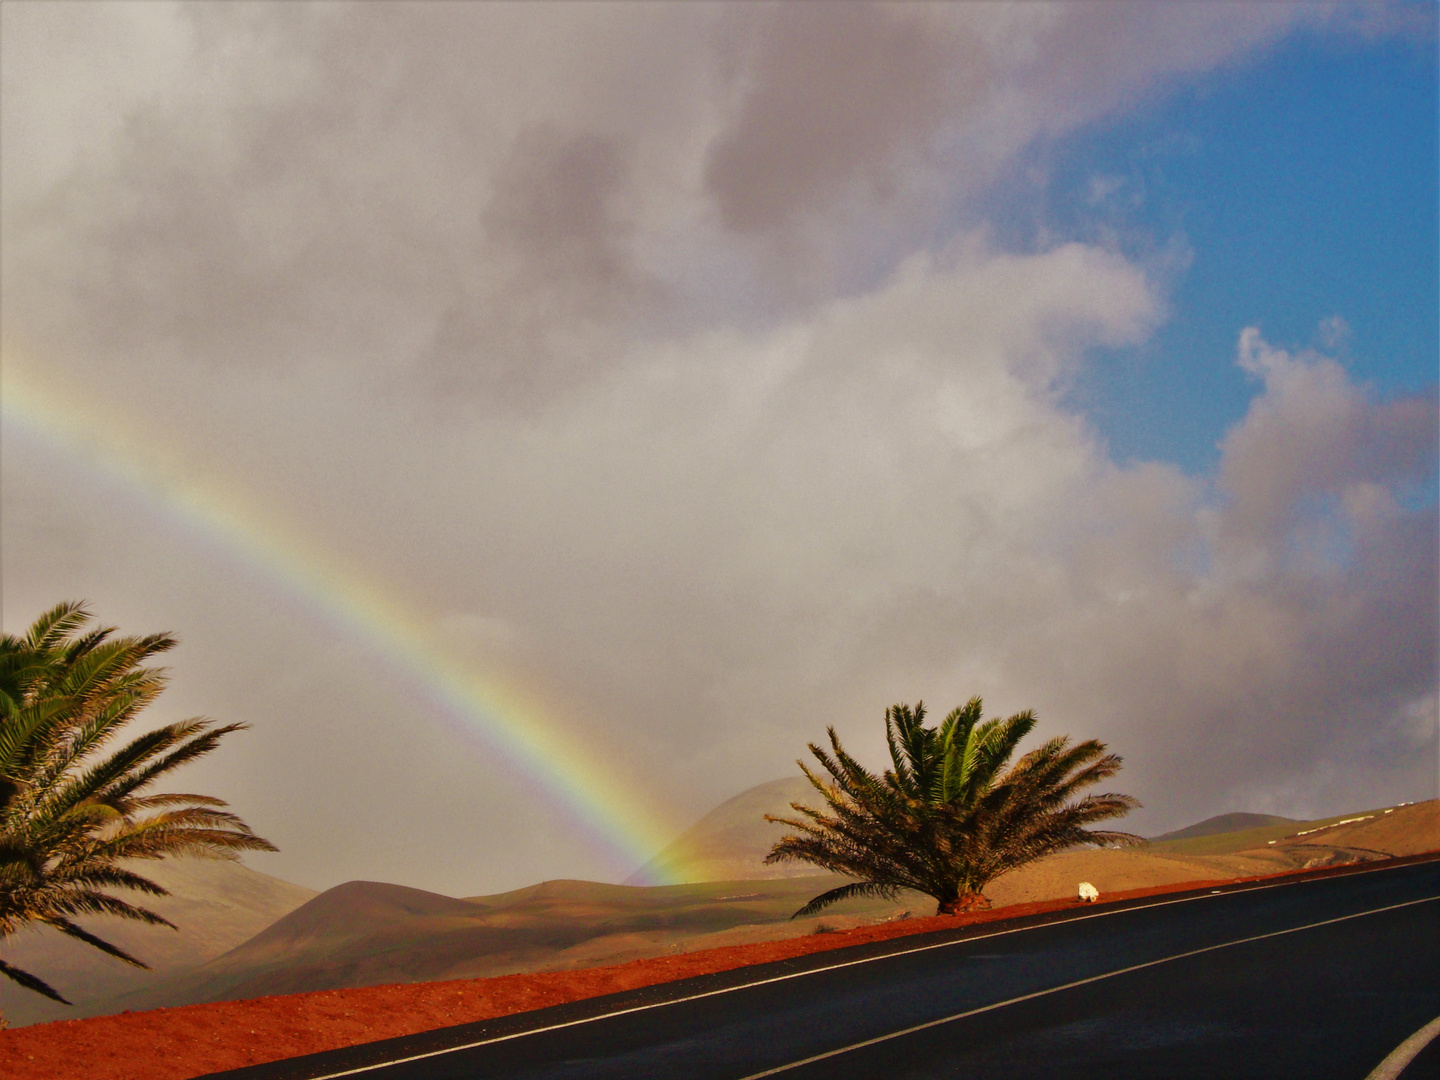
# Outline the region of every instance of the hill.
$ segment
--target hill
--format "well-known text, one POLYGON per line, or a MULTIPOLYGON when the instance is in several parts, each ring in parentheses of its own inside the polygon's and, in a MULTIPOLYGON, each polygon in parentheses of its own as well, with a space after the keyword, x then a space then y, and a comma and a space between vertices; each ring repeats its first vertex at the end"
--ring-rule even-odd
MULTIPOLYGON (((840 881, 823 875, 817 878, 644 887, 555 880, 504 894, 458 899, 384 883, 350 882, 321 894, 240 946, 195 969, 95 1005, 87 1014, 345 987, 477 977, 526 971, 571 969, 690 949, 739 930, 744 941, 766 936, 790 936, 814 928, 821 920, 789 923, 789 916, 818 892, 840 881)), ((894 904, 862 901, 828 922, 853 926, 895 913, 894 904)))
POLYGON ((1279 816, 1241 812, 1218 815, 1184 828, 1151 838, 1152 842, 1163 842, 1188 839, 1236 832, 1271 826, 1283 826, 1297 824, 1296 820, 1279 816))
MULTIPOLYGON (((664 879, 690 882, 800 878, 814 873, 802 864, 764 865, 763 859, 785 828, 764 821, 764 814, 789 815, 791 802, 814 803, 819 796, 805 779, 797 776, 757 785, 724 802, 708 813, 626 882, 632 884, 664 879)), ((1229 856, 1252 849, 1265 848, 1303 829, 1327 826, 1356 814, 1352 813, 1308 822, 1272 815, 1229 812, 1153 838, 1145 850, 1147 856, 1168 861, 1135 864, 1156 878, 1149 884, 1170 884, 1189 857, 1229 856)), ((1083 856, 1105 866, 1128 864, 1120 852, 1090 852, 1072 853, 1062 859, 1083 856)), ((1020 882, 1032 881, 1029 870, 1016 875, 1020 882)), ((1007 893, 1016 886, 997 882, 996 887, 1007 893)), ((1138 881, 1121 887, 1142 887, 1138 881)))
MULTIPOLYGON (((1299 858, 1308 851, 1311 858, 1321 847, 1331 854, 1351 848, 1335 843, 1354 835, 1354 828, 1376 817, 1385 818, 1400 814, 1386 829, 1386 842, 1378 849, 1394 855, 1409 854, 1440 847, 1440 836, 1432 835, 1432 830, 1438 827, 1433 817, 1438 802, 1431 800, 1423 803, 1360 811, 1307 821, 1288 821, 1284 823, 1178 839, 1156 838, 1149 846, 1151 852, 1185 856, 1227 856, 1249 851, 1264 850, 1274 856, 1276 847, 1299 858)), ((1351 853, 1363 857, 1363 844, 1351 853)))
POLYGON ((47 928, 24 931, 4 944, 5 959, 43 977, 77 1005, 74 1009, 53 1002, 0 978, 0 1010, 13 1026, 91 1014, 92 1003, 152 985, 167 975, 195 967, 239 945, 316 895, 315 891, 257 872, 237 862, 192 858, 134 863, 134 869, 169 890, 171 896, 144 899, 142 903, 174 922, 178 930, 108 919, 82 919, 84 926, 150 964, 151 971, 134 968, 47 928))
POLYGON ((1294 865, 1309 867, 1367 861, 1385 857, 1418 854, 1440 850, 1440 800, 1429 800, 1421 803, 1409 803, 1304 823, 1305 827, 1281 838, 1267 840, 1261 852, 1282 857, 1294 865))
MULTIPOLYGON (((556 879, 501 894, 455 898, 379 882, 350 882, 322 893, 223 955, 125 995, 90 1001, 81 1015, 324 989, 585 968, 726 945, 738 945, 933 913, 933 899, 904 893, 895 902, 854 900, 807 920, 791 921, 791 914, 815 895, 843 879, 819 875, 782 878, 748 878, 651 887, 556 879)), ((1433 801, 1324 819, 1186 837, 1133 850, 1078 849, 1048 858, 997 879, 985 892, 997 906, 1073 896, 1078 881, 1091 881, 1102 894, 1202 880, 1213 880, 1440 850, 1440 805, 1433 801)), ((718 808, 695 826, 701 857, 672 864, 692 870, 739 860, 753 869, 765 842, 736 818, 789 793, 763 784, 718 808)))
POLYGON ((807 876, 814 873, 797 864, 763 865, 766 855, 785 829, 764 820, 765 815, 792 815, 791 802, 814 803, 819 796, 804 777, 791 777, 759 784, 722 803, 708 813, 627 880, 627 885, 659 881, 696 882, 747 879, 776 879, 807 876))

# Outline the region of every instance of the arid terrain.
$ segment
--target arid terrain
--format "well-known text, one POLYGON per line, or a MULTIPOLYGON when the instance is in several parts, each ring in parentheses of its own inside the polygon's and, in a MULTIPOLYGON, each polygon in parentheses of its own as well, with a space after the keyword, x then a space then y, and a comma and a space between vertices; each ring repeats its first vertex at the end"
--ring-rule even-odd
POLYGON ((5 943, 4 957, 21 968, 38 973, 78 1005, 67 1008, 0 978, 0 1011, 13 1026, 94 1014, 85 1004, 108 999, 152 985, 169 974, 193 969, 241 944, 317 895, 315 891, 265 875, 234 862, 188 858, 135 865, 136 870, 171 891, 170 897, 148 898, 144 903, 176 924, 177 930, 115 920, 86 921, 103 936, 151 965, 151 971, 131 967, 48 929, 28 929, 5 943))
MULTIPOLYGON (((13 962, 49 976, 77 1004, 69 1009, 5 984, 0 1003, 12 1025, 201 1003, 359 987, 584 969, 730 946, 787 939, 824 929, 843 930, 933 913, 934 901, 919 895, 846 902, 816 917, 792 921, 793 911, 841 879, 809 875, 779 877, 762 859, 780 828, 762 820, 804 794, 803 779, 753 787, 708 814, 651 864, 687 884, 650 887, 556 880, 497 895, 455 898, 388 883, 352 881, 318 894, 229 863, 186 860, 148 866, 175 894, 158 905, 182 931, 114 925, 106 930, 155 966, 153 972, 139 971, 55 935, 27 934, 6 951, 13 962)), ((1078 881, 1091 881, 1104 895, 1196 881, 1250 877, 1440 849, 1440 808, 1433 802, 1304 822, 1250 815, 1224 815, 1130 850, 1081 850, 1057 855, 1000 878, 986 892, 997 907, 1074 897, 1078 881)))
MULTIPOLYGON (((0 1069, 8 1080, 182 1080, 212 1072, 468 1023, 720 971, 913 934, 1074 908, 1079 901, 1068 899, 1007 907, 963 916, 893 919, 876 924, 630 961, 623 964, 566 971, 344 989, 203 1004, 40 1025, 0 1034, 0 1069)), ((1120 899, 1168 891, 1164 886, 1111 896, 1120 899)))
MULTIPOLYGON (((11 1080, 183 1080, 223 1070, 428 1031, 742 967, 937 930, 1076 910, 1084 906, 1074 897, 1012 905, 966 915, 891 919, 875 924, 749 944, 718 947, 597 968, 335 990, 196 1005, 41 1025, 0 1034, 0 1070, 11 1080)), ((1201 889, 1227 884, 1227 878, 1110 893, 1101 904, 1201 889)), ((1274 881, 1293 875, 1343 875, 1367 870, 1365 862, 1287 871, 1245 880, 1274 881)), ((1396 860, 1380 858, 1366 862, 1394 866, 1396 860)))
MULTIPOLYGON (((353 881, 318 894, 230 863, 179 861, 147 867, 175 894, 157 905, 183 929, 107 927, 108 932, 154 964, 154 972, 139 971, 50 935, 19 938, 6 957, 45 974, 78 1002, 72 1010, 5 986, 0 1001, 18 1030, 0 1035, 0 1065, 20 1066, 19 1051, 90 1033, 102 1058, 126 1041, 120 1031, 148 1032, 172 1022, 210 1030, 230 1008, 288 1018, 291 1053, 396 1034, 359 1019, 382 1000, 391 1009, 396 997, 428 1001, 444 987, 458 987, 456 1000, 483 1002, 458 1013, 406 1005, 418 1030, 741 964, 847 942, 854 936, 917 931, 929 925, 934 902, 920 895, 840 904, 818 917, 792 921, 791 913, 838 878, 782 875, 761 862, 778 828, 762 820, 805 792, 791 780, 754 788, 716 808, 649 866, 688 883, 653 887, 558 880, 496 895, 454 898, 392 884, 353 881), (23 1029, 20 1025, 71 1017, 103 1017, 128 1010, 133 1015, 23 1029), (340 1025, 314 1038, 302 1029, 340 1025)), ((1014 912, 1073 900, 1078 881, 1090 881, 1104 897, 1363 862, 1440 850, 1440 803, 1432 801, 1304 821, 1245 814, 1222 815, 1130 850, 1081 850, 1054 856, 999 879, 986 891, 998 909, 1014 912)), ((88 1072, 87 1080, 132 1074, 88 1072)))

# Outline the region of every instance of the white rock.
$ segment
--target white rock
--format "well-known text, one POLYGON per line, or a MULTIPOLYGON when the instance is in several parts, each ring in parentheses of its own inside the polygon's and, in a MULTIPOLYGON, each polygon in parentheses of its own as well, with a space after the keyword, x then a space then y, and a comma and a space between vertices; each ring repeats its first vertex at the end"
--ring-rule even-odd
POLYGON ((1099 892, 1094 885, 1088 882, 1080 882, 1078 888, 1078 897, 1080 901, 1091 902, 1098 900, 1099 896, 1099 892))

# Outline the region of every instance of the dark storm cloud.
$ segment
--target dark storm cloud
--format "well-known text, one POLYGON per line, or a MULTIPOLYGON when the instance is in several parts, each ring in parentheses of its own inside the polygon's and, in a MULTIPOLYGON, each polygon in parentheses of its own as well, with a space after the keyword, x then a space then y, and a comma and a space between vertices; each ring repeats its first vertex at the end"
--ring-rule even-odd
POLYGON ((545 124, 521 129, 500 166, 482 216, 483 234, 470 267, 441 318, 426 363, 428 376, 444 389, 483 390, 489 399, 518 403, 553 396, 558 386, 579 384, 620 351, 611 328, 635 326, 658 302, 658 289, 633 259, 627 244, 632 230, 619 206, 631 161, 617 140, 586 133, 564 135, 545 124))
POLYGON ((629 164, 613 140, 587 134, 566 137, 544 126, 521 130, 499 171, 483 219, 489 240, 517 254, 521 263, 518 284, 521 288, 543 288, 556 281, 580 283, 591 294, 581 302, 597 314, 604 313, 617 294, 625 293, 633 270, 618 240, 624 229, 614 204, 629 164))
POLYGON ((704 178, 727 227, 744 233, 783 231, 809 212, 824 210, 853 184, 863 185, 868 201, 883 204, 930 135, 946 122, 955 123, 960 87, 971 87, 983 77, 984 55, 974 48, 959 56, 953 44, 911 9, 847 2, 830 5, 821 20, 805 8, 789 5, 767 9, 765 21, 755 28, 754 58, 743 76, 744 94, 735 119, 709 148, 704 178))
POLYGON ((71 235, 73 243, 35 254, 56 279, 48 289, 66 291, 92 346, 184 356, 187 361, 276 367, 317 361, 416 368, 446 395, 457 389, 548 394, 567 383, 592 337, 601 352, 609 329, 637 319, 657 298, 628 250, 631 232, 620 205, 632 165, 621 137, 495 114, 488 101, 495 77, 475 60, 486 41, 483 26, 453 8, 372 8, 363 16, 236 7, 183 9, 199 43, 198 69, 215 63, 205 50, 238 49, 247 62, 241 70, 205 71, 220 87, 192 102, 165 97, 140 106, 119 139, 116 160, 100 173, 84 167, 37 213, 71 235))

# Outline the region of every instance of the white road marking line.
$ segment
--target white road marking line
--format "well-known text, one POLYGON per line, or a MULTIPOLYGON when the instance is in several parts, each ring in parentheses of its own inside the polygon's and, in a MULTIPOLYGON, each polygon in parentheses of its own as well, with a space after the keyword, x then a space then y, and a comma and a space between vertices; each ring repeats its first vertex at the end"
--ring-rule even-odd
POLYGON ((1365 1080, 1396 1080, 1402 1072, 1424 1048, 1440 1034, 1440 1017, 1437 1017, 1410 1036, 1393 1051, 1367 1076, 1365 1080))
MULTIPOLYGON (((683 1003, 848 967, 1043 928, 1058 923, 1044 923, 1031 926, 1019 927, 901 950, 749 982, 672 999, 629 1007, 578 1019, 493 1037, 313 1077, 308 1080, 331 1080, 519 1038, 594 1022, 609 1018, 683 1003)), ((1064 922, 1071 923, 1212 898, 1214 893, 1161 901, 1133 907, 1097 911, 1092 914, 1078 915, 1064 922)), ((1325 879, 1298 878, 1237 889, 1225 895, 1299 885, 1325 879)), ((1378 867, 1346 876, 1356 876, 1395 868, 1378 867)))
MULTIPOLYGON (((848 1053, 852 1051, 899 1038, 958 1020, 1151 967, 1237 945, 1258 941, 1438 900, 1440 897, 1430 897, 1325 920, 1303 926, 1272 932, 1196 949, 1075 981, 959 1013, 863 1041, 747 1076, 740 1080, 757 1080, 848 1053)), ((1432 1026, 1440 1025, 1439 1019, 1432 1026)))

